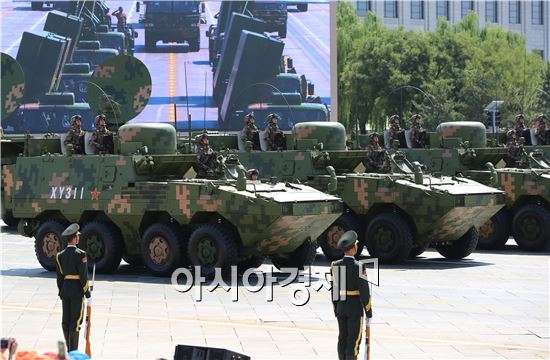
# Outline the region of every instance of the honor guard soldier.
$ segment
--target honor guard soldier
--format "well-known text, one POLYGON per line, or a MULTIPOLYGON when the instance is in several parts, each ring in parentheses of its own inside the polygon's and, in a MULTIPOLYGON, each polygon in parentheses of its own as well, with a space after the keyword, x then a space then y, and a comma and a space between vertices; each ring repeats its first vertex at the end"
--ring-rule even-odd
POLYGON ((275 114, 271 114, 267 116, 268 124, 264 134, 266 143, 267 143, 268 151, 275 151, 281 148, 286 147, 286 140, 283 133, 278 126, 277 121, 278 123, 278 116, 275 114))
POLYGON ((95 150, 96 154, 112 154, 114 145, 112 132, 106 128, 106 119, 105 115, 101 114, 95 117, 96 128, 91 137, 89 143, 95 150))
POLYGON ((86 253, 77 247, 79 240, 79 224, 73 223, 66 228, 62 234, 63 239, 67 242, 67 247, 56 255, 57 286, 59 291, 59 295, 62 301, 62 327, 68 351, 77 350, 78 348, 80 326, 82 322, 84 313, 84 295, 88 300, 88 306, 91 306, 91 296, 88 283, 87 260, 86 253))
POLYGON ((364 273, 361 265, 355 258, 358 249, 357 234, 355 231, 347 231, 340 238, 338 245, 344 252, 345 256, 341 259, 333 262, 331 266, 331 272, 333 281, 332 288, 332 298, 335 316, 337 317, 339 332, 337 349, 339 360, 344 360, 357 359, 363 328, 363 316, 365 312, 367 326, 369 326, 372 315, 371 300, 368 282, 364 273))
POLYGON ((254 114, 250 113, 245 116, 245 120, 246 124, 242 131, 240 136, 243 143, 252 142, 253 146, 253 150, 260 150, 259 131, 258 127, 254 124, 255 120, 254 114))
POLYGON ((64 141, 64 145, 72 145, 72 154, 84 154, 84 137, 85 133, 81 128, 81 123, 82 117, 79 115, 75 115, 71 117, 71 124, 72 128, 67 132, 66 137, 64 141))

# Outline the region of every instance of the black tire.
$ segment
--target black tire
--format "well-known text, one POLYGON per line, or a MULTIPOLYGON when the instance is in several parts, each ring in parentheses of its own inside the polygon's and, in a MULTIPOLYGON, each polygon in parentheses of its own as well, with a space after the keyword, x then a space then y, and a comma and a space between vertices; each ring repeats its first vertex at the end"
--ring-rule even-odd
POLYGON ((66 245, 62 238, 61 233, 66 229, 66 223, 59 220, 47 220, 40 225, 35 235, 35 254, 41 266, 48 271, 56 271, 56 254, 65 248, 66 245))
POLYGON ((3 221, 8 227, 13 228, 17 227, 18 223, 19 223, 19 219, 14 217, 12 212, 8 210, 6 210, 2 215, 2 219, 3 221))
POLYGON ((416 258, 425 252, 428 247, 429 244, 427 243, 425 244, 415 244, 411 250, 408 257, 412 259, 416 258))
POLYGON ((39 1, 32 1, 31 4, 31 10, 36 11, 38 11, 42 10, 43 6, 43 2, 39 1))
POLYGON ((144 265, 148 268, 153 275, 158 276, 170 276, 174 270, 181 266, 184 262, 183 252, 182 248, 185 244, 177 227, 173 225, 157 223, 150 226, 144 233, 142 241, 142 257, 144 265))
MULTIPOLYGON (((333 261, 342 258, 344 254, 342 250, 337 247, 338 241, 343 233, 347 231, 352 230, 359 232, 358 226, 356 218, 353 214, 346 213, 339 218, 324 232, 318 237, 318 242, 324 254, 328 260, 333 261)), ((357 254, 360 254, 363 247, 363 244, 358 249, 357 254)))
POLYGON ((205 224, 197 227, 192 233, 187 246, 189 261, 192 266, 200 266, 201 274, 206 277, 214 276, 216 267, 226 271, 233 265, 237 264, 238 253, 237 244, 234 237, 231 232, 222 225, 218 224, 205 224))
POLYGON ((122 259, 127 263, 132 266, 138 267, 142 267, 143 265, 143 260, 141 255, 135 255, 123 254, 122 259))
POLYGON ((283 268, 295 268, 299 270, 303 270, 306 266, 310 266, 314 261, 316 256, 316 252, 318 245, 317 243, 308 239, 294 251, 286 256, 271 256, 272 263, 276 268, 280 270, 283 268))
POLYGON ((145 33, 144 41, 145 43, 145 50, 150 51, 154 51, 156 47, 156 39, 154 39, 151 35, 146 32, 145 33))
POLYGON ((373 257, 378 258, 381 263, 396 263, 405 260, 409 255, 413 247, 413 236, 412 231, 407 221, 397 214, 389 213, 383 213, 376 216, 369 221, 366 232, 366 244, 369 254, 373 257))
POLYGON ((83 225, 80 237, 79 247, 86 252, 88 260, 88 267, 91 272, 95 263, 97 273, 111 273, 117 270, 120 264, 122 256, 123 245, 118 229, 111 224, 102 222, 90 222, 83 225))
POLYGON ((478 248, 491 250, 503 248, 509 238, 510 234, 511 215, 508 209, 502 209, 485 223, 479 230, 479 237, 478 248))
POLYGON ((478 243, 479 235, 478 231, 474 226, 470 230, 459 239, 455 241, 448 243, 442 243, 436 244, 436 248, 438 252, 446 258, 451 259, 461 259, 466 257, 470 255, 476 248, 478 243))
POLYGON ((303 3, 301 4, 297 4, 297 10, 300 12, 307 12, 308 8, 308 4, 307 3, 303 3))
POLYGON ((240 273, 244 273, 246 270, 251 269, 255 269, 259 267, 264 263, 265 257, 263 256, 253 256, 248 259, 241 261, 237 263, 238 271, 240 273))
POLYGON ((286 38, 287 34, 287 28, 286 24, 283 26, 278 30, 278 34, 280 38, 286 38))
POLYGON ((196 52, 200 51, 200 32, 198 37, 194 40, 189 41, 189 51, 192 52, 196 52))
POLYGON ((534 204, 527 204, 515 212, 512 223, 512 234, 516 242, 522 250, 533 251, 540 251, 548 249, 550 242, 550 211, 542 206, 534 204))

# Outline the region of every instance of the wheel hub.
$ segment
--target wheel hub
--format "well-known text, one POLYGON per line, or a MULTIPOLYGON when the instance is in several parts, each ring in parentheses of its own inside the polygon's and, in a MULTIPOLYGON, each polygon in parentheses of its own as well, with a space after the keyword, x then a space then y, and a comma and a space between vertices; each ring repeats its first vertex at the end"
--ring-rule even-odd
POLYGON ((163 264, 168 259, 169 251, 169 247, 167 241, 163 237, 157 236, 152 239, 149 246, 150 254, 150 258, 157 264, 163 264))
POLYGON ((522 233, 523 233, 526 240, 537 240, 539 237, 542 231, 539 220, 536 217, 532 216, 529 216, 525 217, 521 224, 522 233))
POLYGON ((486 239, 490 238, 494 233, 495 231, 495 225, 491 218, 481 226, 479 230, 480 236, 481 238, 486 239))
POLYGON ((388 252, 395 248, 396 244, 395 234, 392 230, 386 227, 380 227, 376 232, 374 236, 374 241, 376 242, 378 249, 384 252, 388 252))
POLYGON ((198 244, 197 250, 198 258, 202 266, 211 266, 215 264, 218 256, 218 252, 216 247, 212 239, 208 238, 203 238, 198 244))
POLYGON ((44 236, 43 240, 43 244, 42 248, 45 255, 50 258, 54 258, 58 252, 59 252, 61 247, 61 243, 58 237, 55 233, 51 232, 49 232, 44 236))
POLYGON ((88 238, 86 244, 86 251, 92 260, 98 260, 102 258, 104 251, 104 246, 103 242, 101 238, 98 234, 94 234, 88 238))
POLYGON ((330 248, 334 250, 340 250, 338 246, 338 242, 345 231, 343 227, 339 225, 335 225, 335 226, 330 227, 327 233, 327 241, 330 248))

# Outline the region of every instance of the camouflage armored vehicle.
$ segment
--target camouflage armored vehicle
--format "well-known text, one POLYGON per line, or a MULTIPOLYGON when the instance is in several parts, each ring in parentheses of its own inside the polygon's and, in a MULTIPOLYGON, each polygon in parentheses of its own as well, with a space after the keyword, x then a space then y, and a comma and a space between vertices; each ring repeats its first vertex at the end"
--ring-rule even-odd
MULTIPOLYGON (((332 166, 337 176, 337 185, 334 194, 342 198, 345 204, 345 214, 335 222, 317 239, 329 259, 335 259, 343 255, 335 246, 342 232, 352 229, 360 233, 361 247, 365 244, 370 254, 384 262, 396 262, 421 254, 429 243, 435 243, 437 249, 444 257, 456 259, 466 257, 475 249, 478 239, 478 228, 504 206, 504 195, 501 191, 462 177, 437 177, 423 173, 419 164, 409 162, 400 151, 387 156, 386 173, 355 173, 355 169, 366 159, 367 151, 346 151, 346 137, 344 128, 340 123, 323 122, 297 123, 287 139, 287 151, 239 151, 239 158, 245 166, 258 169, 261 177, 300 182, 324 191, 331 182, 332 177, 326 166, 332 166)), ((220 137, 224 142, 223 147, 234 146, 225 135, 220 137)), ((210 143, 216 145, 217 138, 210 136, 210 143)))
MULTIPOLYGON (((2 202, 4 209, 19 221, 18 229, 22 235, 35 237, 35 249, 38 260, 45 269, 54 270, 56 253, 63 248, 61 233, 69 222, 78 222, 81 226, 80 246, 86 249, 90 265, 95 264, 100 272, 110 272, 116 270, 122 258, 131 263, 142 261, 154 275, 168 275, 179 266, 200 265, 204 275, 212 275, 215 269, 237 265, 242 269, 259 266, 265 256, 269 256, 277 268, 302 267, 314 261, 317 246, 315 239, 342 214, 343 206, 340 199, 301 184, 249 181, 245 177, 245 169, 232 157, 218 159, 225 176, 218 179, 187 179, 183 176, 196 165, 196 154, 178 154, 175 128, 167 124, 126 124, 117 129, 114 154, 96 155, 92 149, 86 149, 86 155, 75 155, 56 134, 46 138, 28 138, 25 151, 12 162, 2 164, 2 202)), ((89 100, 93 110, 107 113, 109 126, 121 125, 143 110, 151 94, 151 79, 145 67, 136 59, 120 56, 103 65, 94 72, 93 81, 99 86, 89 88, 89 100), (132 82, 120 81, 132 77, 132 82)))
POLYGON ((549 172, 546 161, 540 151, 536 151, 536 147, 530 147, 524 156, 524 160, 517 164, 517 168, 506 168, 504 162, 508 155, 507 147, 488 147, 485 126, 478 122, 450 122, 440 124, 435 133, 430 134, 430 149, 405 149, 409 158, 426 164, 431 172, 437 172, 448 175, 463 174, 486 184, 495 186, 506 192, 506 206, 481 228, 480 246, 489 249, 503 247, 511 234, 519 246, 525 250, 536 251, 547 249, 550 243, 550 193, 549 172), (495 164, 496 168, 494 172, 487 167, 487 163, 495 164))
POLYGON ((189 51, 196 52, 200 50, 200 20, 199 1, 145 1, 145 13, 140 18, 139 22, 144 24, 145 32, 145 47, 148 51, 154 49, 158 40, 164 43, 172 42, 181 43, 187 42, 189 45, 189 51))
POLYGON ((247 9, 251 12, 253 16, 262 19, 267 25, 266 31, 271 32, 277 32, 280 38, 286 38, 287 34, 287 29, 288 13, 286 1, 252 1, 247 3, 247 9))

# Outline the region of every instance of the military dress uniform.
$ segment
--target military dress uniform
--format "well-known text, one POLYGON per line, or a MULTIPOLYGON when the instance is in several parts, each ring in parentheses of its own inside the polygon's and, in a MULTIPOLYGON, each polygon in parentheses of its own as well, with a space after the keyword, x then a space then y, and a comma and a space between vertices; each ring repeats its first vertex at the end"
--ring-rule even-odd
MULTIPOLYGON (((67 247, 56 255, 57 286, 62 303, 62 327, 68 351, 78 350, 79 333, 84 314, 84 296, 89 299, 91 294, 89 290, 86 253, 74 245, 67 245, 67 247)), ((62 237, 70 239, 78 233, 79 229, 78 224, 72 224, 62 233, 62 237)))
POLYGON ((95 130, 92 134, 91 138, 89 142, 91 146, 95 149, 96 153, 101 154, 109 154, 113 153, 113 147, 114 145, 113 140, 113 136, 112 132, 104 127, 95 130))
MULTIPOLYGON (((345 360, 356 359, 359 353, 359 348, 362 336, 363 326, 363 316, 365 313, 369 320, 372 316, 371 298, 367 280, 359 276, 363 270, 361 264, 352 256, 346 256, 342 259, 335 261, 331 264, 331 272, 333 280, 332 293, 332 297, 334 312, 337 318, 339 331, 337 348, 339 360, 345 360)), ((357 234, 353 231, 348 231, 342 235, 339 241, 338 246, 344 250, 354 246, 357 240, 357 234)))
POLYGON ((82 131, 80 127, 72 127, 67 133, 66 137, 64 141, 64 145, 69 145, 69 144, 73 146, 73 154, 84 154, 84 135, 85 135, 84 131, 82 131))

